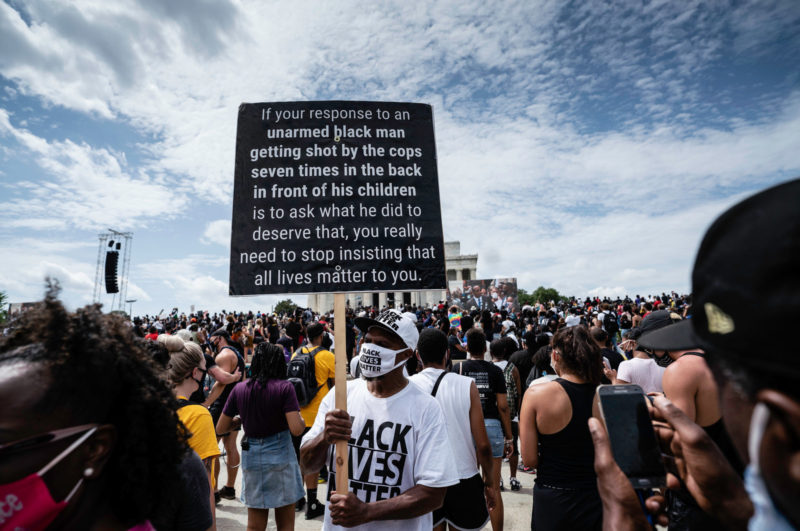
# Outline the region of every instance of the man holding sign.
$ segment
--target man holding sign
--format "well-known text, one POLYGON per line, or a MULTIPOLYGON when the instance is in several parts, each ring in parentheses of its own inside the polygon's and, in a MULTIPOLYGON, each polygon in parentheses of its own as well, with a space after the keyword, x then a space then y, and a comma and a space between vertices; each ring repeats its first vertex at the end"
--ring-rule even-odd
POLYGON ((442 505, 447 487, 459 482, 450 453, 440 451, 448 445, 445 420, 440 406, 433 397, 422 392, 405 377, 403 368, 405 363, 413 354, 419 336, 415 323, 396 310, 385 310, 376 319, 356 318, 355 325, 367 335, 361 348, 360 369, 364 378, 347 382, 347 412, 334 408, 333 393, 328 393, 321 403, 314 425, 304 437, 301 448, 301 463, 306 474, 319 470, 328 458, 331 469, 330 485, 335 485, 336 468, 332 444, 347 440, 350 459, 348 493, 329 493, 323 529, 336 530, 346 527, 361 530, 395 529, 429 531, 432 527, 432 511, 442 505))

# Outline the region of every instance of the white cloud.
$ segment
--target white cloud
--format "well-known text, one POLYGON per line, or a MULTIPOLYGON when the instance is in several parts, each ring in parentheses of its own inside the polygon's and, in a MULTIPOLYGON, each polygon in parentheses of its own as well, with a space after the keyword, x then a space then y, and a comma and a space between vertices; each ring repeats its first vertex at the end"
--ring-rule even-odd
POLYGON ((231 221, 226 219, 213 221, 207 224, 201 241, 206 244, 212 243, 224 246, 225 247, 230 247, 231 229, 231 221))
POLYGON ((17 187, 28 190, 28 196, 2 201, 0 207, 13 226, 44 229, 79 227, 83 229, 105 228, 110 225, 125 229, 152 219, 173 217, 186 206, 187 200, 167 186, 161 184, 138 170, 128 168, 124 154, 71 141, 48 141, 25 129, 14 127, 6 110, 0 108, 0 137, 12 138, 19 144, 20 154, 31 159, 52 176, 52 180, 32 183, 22 176, 12 175, 17 187))
MULTIPOLYGON (((800 173, 800 157, 795 146, 800 126, 800 98, 769 85, 752 87, 747 107, 724 103, 729 91, 711 94, 706 82, 725 57, 735 69, 779 38, 795 45, 791 29, 800 15, 792 1, 746 2, 736 6, 703 2, 587 2, 564 9, 562 3, 546 0, 500 5, 476 0, 435 3, 382 2, 373 4, 272 2, 90 2, 0 4, 0 50, 0 75, 16 84, 6 88, 7 101, 26 96, 38 97, 45 117, 51 108, 65 108, 137 130, 144 161, 130 165, 122 147, 86 143, 70 136, 45 136, 30 115, 26 125, 8 110, 0 109, 1 155, 33 160, 47 175, 35 183, 3 167, 3 181, 20 196, 4 193, 0 203, 6 229, 36 232, 109 226, 147 229, 169 218, 178 232, 184 214, 213 202, 230 209, 237 106, 242 102, 341 98, 431 102, 435 110, 440 185, 446 238, 462 240, 462 248, 480 254, 480 276, 518 276, 521 288, 547 284, 577 295, 593 290, 688 289, 689 267, 704 227, 725 207, 745 193, 800 173)), ((197 255, 135 265, 132 274, 143 294, 212 308, 267 304, 270 298, 230 299, 227 295, 227 258, 197 255)), ((41 261, 58 264, 65 251, 41 249, 4 278, 25 293, 32 292, 28 271, 42 272, 41 261)), ((203 231, 202 242, 229 246, 230 222, 215 211, 203 231)), ((91 277, 93 264, 72 263, 75 270, 91 277)))

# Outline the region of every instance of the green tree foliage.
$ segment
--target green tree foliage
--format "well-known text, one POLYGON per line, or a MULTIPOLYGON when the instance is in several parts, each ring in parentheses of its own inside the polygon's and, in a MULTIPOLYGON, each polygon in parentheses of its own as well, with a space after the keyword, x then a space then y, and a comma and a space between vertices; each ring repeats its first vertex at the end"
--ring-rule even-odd
POLYGON ((283 313, 289 314, 293 313, 298 306, 290 299, 286 299, 280 301, 275 305, 274 312, 279 315, 283 313))
POLYGON ((558 302, 564 298, 555 288, 546 288, 543 286, 539 286, 530 294, 521 289, 516 290, 518 295, 520 304, 533 304, 540 302, 546 304, 551 301, 558 302), (522 293, 525 293, 525 301, 524 303, 522 293))
POLYGON ((4 291, 0 291, 0 324, 5 322, 7 318, 7 311, 8 299, 7 295, 4 291))

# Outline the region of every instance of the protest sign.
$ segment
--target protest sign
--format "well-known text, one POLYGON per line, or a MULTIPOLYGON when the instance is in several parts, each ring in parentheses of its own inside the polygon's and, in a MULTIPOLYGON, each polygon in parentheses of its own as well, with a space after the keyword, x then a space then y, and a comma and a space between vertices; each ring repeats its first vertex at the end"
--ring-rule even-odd
POLYGON ((405 103, 328 101, 242 104, 239 109, 237 135, 229 291, 233 295, 446 289, 443 240, 432 114, 430 105, 405 103))

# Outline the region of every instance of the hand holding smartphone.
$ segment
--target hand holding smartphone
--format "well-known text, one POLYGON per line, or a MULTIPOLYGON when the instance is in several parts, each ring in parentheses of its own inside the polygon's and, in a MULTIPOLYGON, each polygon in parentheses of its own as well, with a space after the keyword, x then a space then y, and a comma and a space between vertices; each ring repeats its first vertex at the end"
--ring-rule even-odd
POLYGON ((613 456, 617 464, 631 482, 634 488, 642 489, 666 487, 666 472, 648 409, 647 398, 639 385, 626 384, 624 385, 599 385, 596 392, 602 419, 606 426, 613 456))

